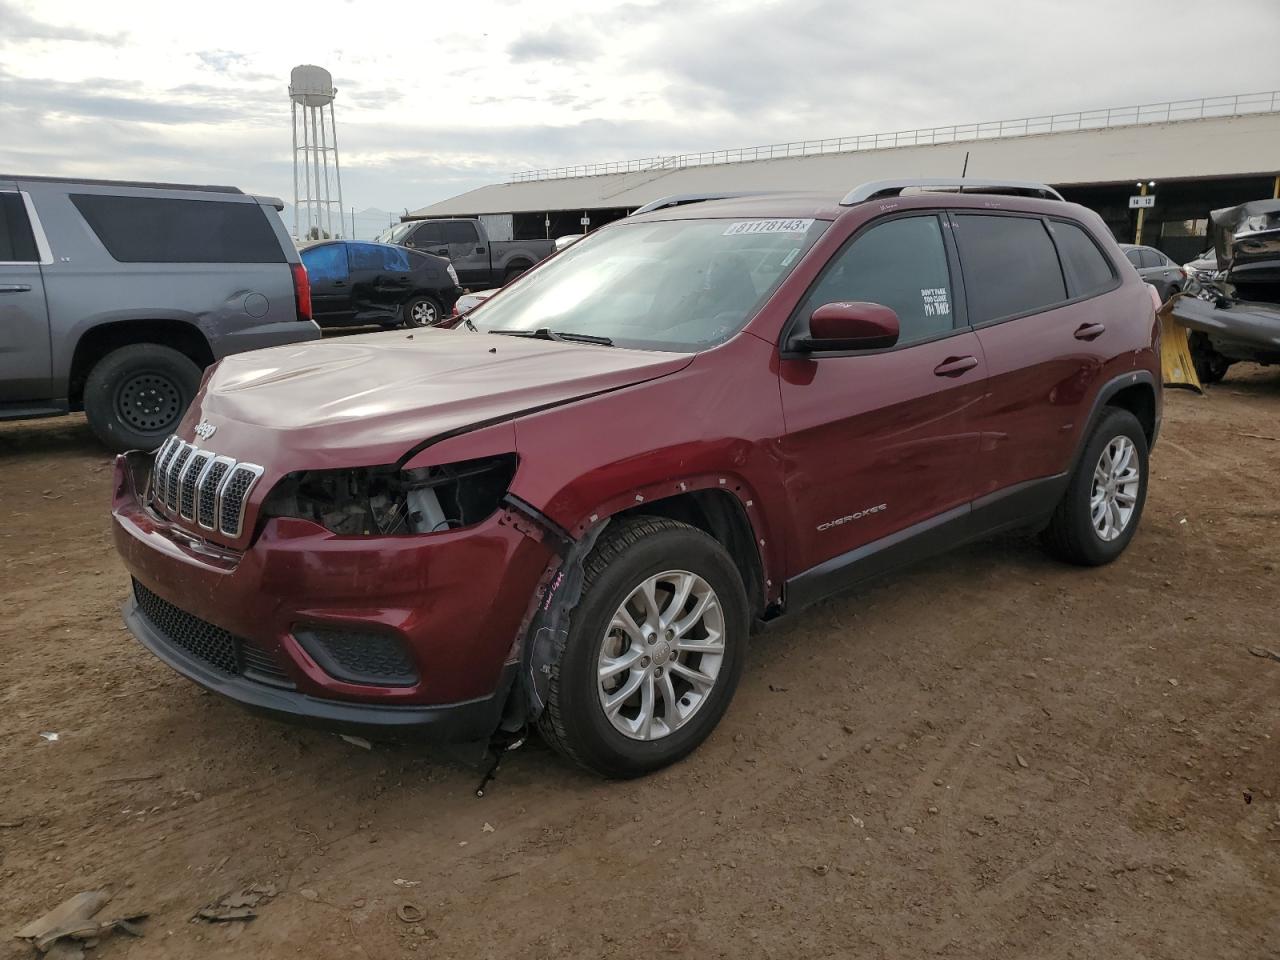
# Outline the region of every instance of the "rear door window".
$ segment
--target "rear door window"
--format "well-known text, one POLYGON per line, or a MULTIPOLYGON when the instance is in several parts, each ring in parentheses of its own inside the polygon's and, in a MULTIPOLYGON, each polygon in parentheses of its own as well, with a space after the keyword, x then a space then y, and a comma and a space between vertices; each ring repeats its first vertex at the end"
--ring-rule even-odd
POLYGON ((1140 268, 1142 265, 1141 251, 1136 248, 1134 249, 1125 250, 1125 256, 1135 268, 1140 268))
POLYGON ((1037 218, 987 215, 956 215, 957 239, 964 278, 970 322, 975 325, 1046 310, 1067 299, 1066 285, 1056 250, 1043 221, 1037 218))
POLYGON ((1140 250, 1142 259, 1141 266, 1145 268, 1158 268, 1164 266, 1164 260, 1163 256, 1153 249, 1147 248, 1143 248, 1140 250))
POLYGON ((953 330, 952 292, 945 247, 938 216, 929 215, 900 218, 872 226, 836 255, 804 300, 800 309, 800 333, 807 331, 808 317, 821 305, 840 301, 866 301, 890 307, 898 316, 900 328, 899 346, 929 339, 953 330))
POLYGON ((309 248, 301 252, 300 257, 307 270, 310 282, 332 283, 338 281, 345 281, 348 276, 348 265, 344 244, 336 243, 309 248))
POLYGON ((477 232, 473 223, 462 221, 451 221, 444 224, 444 235, 446 243, 455 244, 476 244, 478 237, 477 232))
POLYGON ((369 243, 351 243, 346 245, 350 267, 353 272, 360 271, 385 272, 383 252, 383 246, 369 243))
POLYGON ((72 194, 71 200, 112 257, 119 262, 184 263, 284 263, 285 253, 262 208, 255 202, 237 202, 87 194, 72 194))
POLYGON ((21 194, 14 192, 0 192, 0 262, 38 262, 39 257, 30 221, 21 194))
POLYGON ((1053 220, 1050 226, 1067 277, 1070 293, 1073 298, 1093 296, 1115 286, 1115 275, 1111 265, 1098 246, 1084 228, 1073 222, 1053 220))

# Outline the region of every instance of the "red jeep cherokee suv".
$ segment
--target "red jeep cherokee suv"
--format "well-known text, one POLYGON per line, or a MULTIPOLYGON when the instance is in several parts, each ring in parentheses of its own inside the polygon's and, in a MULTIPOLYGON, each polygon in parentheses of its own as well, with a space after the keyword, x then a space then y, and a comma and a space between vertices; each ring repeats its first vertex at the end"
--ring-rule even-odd
POLYGON ((117 461, 113 536, 134 581, 124 617, 136 638, 183 675, 252 709, 337 727, 474 740, 532 723, 567 757, 609 776, 641 775, 686 755, 716 727, 738 684, 753 627, 921 556, 1004 529, 1037 529, 1056 556, 1090 566, 1114 560, 1135 534, 1148 485, 1148 453, 1160 425, 1159 354, 1152 298, 1097 216, 1036 183, 878 181, 839 199, 801 195, 668 198, 601 230, 532 270, 448 329, 401 331, 228 356, 209 373, 180 430, 152 455, 134 451, 117 461))

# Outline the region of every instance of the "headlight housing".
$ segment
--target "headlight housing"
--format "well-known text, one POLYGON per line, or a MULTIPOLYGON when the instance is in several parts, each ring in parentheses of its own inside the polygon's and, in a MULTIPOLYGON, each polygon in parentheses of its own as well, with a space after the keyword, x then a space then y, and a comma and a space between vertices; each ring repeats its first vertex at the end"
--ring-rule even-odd
POLYGON ((459 280, 458 275, 452 263, 446 265, 446 270, 448 275, 455 286, 459 286, 459 280))
POLYGON ((509 487, 517 465, 517 456, 513 453, 400 471, 393 465, 293 472, 281 479, 264 502, 262 517, 291 517, 313 521, 338 535, 418 535, 442 532, 479 523, 494 513, 509 487))

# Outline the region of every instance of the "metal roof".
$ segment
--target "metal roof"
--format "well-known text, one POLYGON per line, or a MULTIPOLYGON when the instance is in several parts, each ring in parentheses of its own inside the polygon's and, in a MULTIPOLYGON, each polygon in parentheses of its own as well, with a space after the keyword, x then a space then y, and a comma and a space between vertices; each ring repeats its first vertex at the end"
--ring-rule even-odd
POLYGON ((1057 186, 1173 179, 1280 174, 1280 111, 1243 115, 1004 137, 964 142, 864 149, 789 157, 498 184, 483 187, 413 211, 411 218, 627 208, 637 208, 663 196, 698 193, 805 190, 840 197, 860 182, 907 177, 956 177, 969 153, 968 174, 976 178, 1031 179, 1057 186))

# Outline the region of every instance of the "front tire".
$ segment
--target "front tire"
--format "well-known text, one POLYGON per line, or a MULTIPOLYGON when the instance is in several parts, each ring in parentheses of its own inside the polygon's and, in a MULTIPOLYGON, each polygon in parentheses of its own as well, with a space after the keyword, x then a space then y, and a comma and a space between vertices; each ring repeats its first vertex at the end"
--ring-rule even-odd
POLYGON ((1132 413, 1121 408, 1107 407, 1088 441, 1060 502, 1042 538, 1048 551, 1064 561, 1083 566, 1096 566, 1110 563, 1122 553, 1134 536, 1144 507, 1149 473, 1147 438, 1140 423, 1132 413))
POLYGON ((156 344, 142 343, 121 347, 107 354, 91 370, 85 384, 83 405, 90 428, 104 445, 117 452, 133 449, 154 449, 177 427, 198 388, 202 371, 191 359, 171 348, 156 344))
POLYGON ((640 776, 674 763, 694 750, 713 731, 730 703, 745 662, 749 622, 746 592, 734 562, 718 542, 694 527, 664 518, 638 516, 609 526, 585 562, 583 594, 552 662, 547 706, 537 723, 545 740, 569 759, 606 777, 625 778, 640 776))

